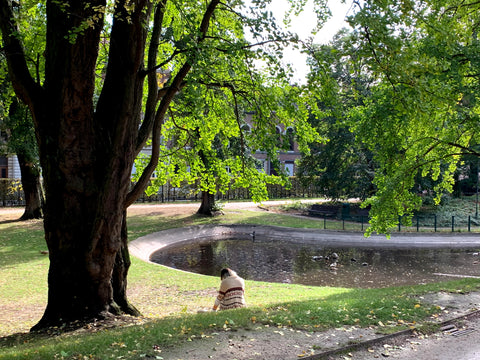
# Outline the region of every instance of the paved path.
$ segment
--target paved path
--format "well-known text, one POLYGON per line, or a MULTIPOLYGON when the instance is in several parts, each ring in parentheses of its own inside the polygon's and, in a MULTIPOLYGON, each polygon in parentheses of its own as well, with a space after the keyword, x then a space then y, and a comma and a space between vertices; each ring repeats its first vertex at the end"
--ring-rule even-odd
MULTIPOLYGON (((413 334, 409 336, 398 338, 394 337, 389 341, 381 341, 371 346, 366 346, 357 351, 350 351, 351 356, 346 357, 349 359, 356 360, 366 360, 384 358, 407 360, 449 360, 453 359, 470 360, 480 360, 480 331, 478 323, 479 319, 478 312, 473 316, 460 317, 458 320, 453 320, 450 324, 454 329, 443 331, 441 330, 435 333, 429 335, 413 334)), ((306 358, 310 360, 316 360, 324 358, 331 360, 345 360, 345 354, 336 354, 323 357, 318 355, 306 358)))
POLYGON ((480 236, 476 234, 461 234, 457 233, 447 234, 403 233, 393 234, 389 240, 384 236, 377 235, 367 238, 357 232, 335 231, 312 229, 289 228, 274 226, 237 225, 225 225, 219 226, 209 225, 171 229, 154 233, 136 239, 129 244, 130 252, 141 259, 148 261, 152 253, 166 246, 176 243, 194 241, 202 239, 221 239, 234 238, 268 241, 283 241, 307 244, 320 244, 326 247, 386 248, 392 249, 407 248, 480 248, 480 236))

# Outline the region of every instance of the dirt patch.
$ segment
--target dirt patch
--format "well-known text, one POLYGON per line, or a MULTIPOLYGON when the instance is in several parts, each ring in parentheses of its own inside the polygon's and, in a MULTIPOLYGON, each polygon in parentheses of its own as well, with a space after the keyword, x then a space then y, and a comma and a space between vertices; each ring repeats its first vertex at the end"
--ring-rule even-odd
POLYGON ((170 216, 189 215, 197 212, 200 204, 194 203, 166 203, 164 204, 135 204, 129 207, 127 211, 128 215, 131 216, 141 215, 144 216, 163 215, 170 216))
POLYGON ((15 221, 19 219, 22 215, 24 212, 24 208, 10 207, 0 207, 0 224, 2 223, 15 221))

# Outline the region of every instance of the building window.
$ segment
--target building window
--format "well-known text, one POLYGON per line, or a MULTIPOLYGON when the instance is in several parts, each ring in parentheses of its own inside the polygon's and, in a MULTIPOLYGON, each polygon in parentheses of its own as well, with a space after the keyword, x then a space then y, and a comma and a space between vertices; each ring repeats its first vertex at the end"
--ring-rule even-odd
POLYGON ((273 162, 271 161, 267 162, 269 163, 269 170, 268 174, 271 175, 278 176, 278 172, 275 168, 275 166, 273 162))
POLYGON ((294 141, 294 130, 292 128, 288 128, 286 132, 288 143, 289 141, 289 151, 294 151, 295 144, 294 141))
POLYGON ((6 157, 0 156, 0 178, 7 178, 8 176, 8 160, 6 157))
POLYGON ((288 176, 293 176, 294 174, 294 161, 285 161, 285 170, 288 176))

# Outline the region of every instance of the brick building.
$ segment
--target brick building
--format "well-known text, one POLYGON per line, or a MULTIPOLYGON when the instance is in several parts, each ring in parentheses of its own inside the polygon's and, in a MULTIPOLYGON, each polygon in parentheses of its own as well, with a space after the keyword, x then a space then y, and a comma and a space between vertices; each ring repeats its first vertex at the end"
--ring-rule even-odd
MULTIPOLYGON (((285 127, 282 125, 278 125, 280 126, 276 126, 276 133, 284 135, 288 139, 289 143, 289 150, 279 153, 278 157, 283 167, 289 176, 294 176, 296 172, 296 165, 295 161, 301 158, 301 154, 298 148, 298 143, 294 141, 295 137, 294 130, 292 127, 285 127)), ((268 174, 273 176, 276 172, 272 165, 271 161, 269 160, 266 152, 262 151, 257 151, 254 155, 254 157, 262 162, 264 171, 268 174)), ((250 128, 252 127, 252 117, 253 113, 246 113, 245 118, 246 125, 250 128)))

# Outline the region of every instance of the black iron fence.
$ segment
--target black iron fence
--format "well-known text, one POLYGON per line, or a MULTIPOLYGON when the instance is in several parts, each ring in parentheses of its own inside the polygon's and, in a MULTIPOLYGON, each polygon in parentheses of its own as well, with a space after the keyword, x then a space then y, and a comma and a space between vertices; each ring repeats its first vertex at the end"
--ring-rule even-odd
MULTIPOLYGON (((172 202, 182 200, 199 200, 199 196, 194 186, 187 184, 177 187, 167 183, 159 188, 158 192, 152 195, 143 194, 137 201, 142 203, 149 202, 172 202)), ((313 185, 304 186, 296 177, 291 177, 291 187, 277 185, 267 184, 267 189, 269 198, 307 198, 322 197, 322 193, 320 189, 313 185)), ((20 180, 14 179, 0 179, 0 207, 15 206, 20 206, 24 205, 24 196, 20 180)), ((251 199, 251 195, 248 189, 244 188, 230 189, 225 193, 216 193, 216 199, 222 201, 246 200, 251 199)))
POLYGON ((398 231, 406 230, 411 231, 435 231, 433 232, 450 230, 451 232, 460 231, 466 231, 470 232, 474 230, 480 230, 480 217, 473 215, 466 215, 462 216, 456 215, 448 215, 440 216, 437 214, 424 214, 420 215, 415 215, 412 219, 411 226, 406 226, 402 218, 399 216, 398 227, 398 231))
MULTIPOLYGON (((473 215, 457 215, 441 216, 437 214, 423 214, 414 216, 410 225, 406 224, 405 219, 399 218, 398 225, 396 230, 400 232, 480 232, 480 218, 473 215)), ((347 203, 336 210, 313 206, 307 214, 323 221, 323 229, 364 231, 368 225, 369 218, 367 210, 357 214, 357 210, 351 211, 347 203)), ((136 201, 142 203, 150 202, 155 203, 171 202, 186 200, 200 200, 191 185, 175 187, 167 182, 156 194, 149 196, 144 194, 136 201)), ((269 198, 282 199, 315 198, 323 196, 322 192, 314 186, 303 186, 297 178, 291 177, 292 186, 288 188, 278 185, 267 185, 269 198)), ((0 179, 0 207, 24 206, 25 202, 20 180, 14 179, 0 179)), ((216 199, 220 201, 249 200, 251 196, 247 188, 240 188, 230 190, 223 194, 217 194, 216 199)))
MULTIPOLYGON (((459 216, 451 216, 447 217, 433 214, 427 215, 415 215, 412 219, 411 224, 407 224, 404 218, 399 218, 397 226, 393 231, 404 232, 480 232, 480 217, 475 217, 475 215, 459 216)), ((369 215, 349 215, 329 216, 328 214, 314 215, 310 210, 309 215, 318 218, 322 223, 323 230, 330 230, 364 231, 369 225, 369 215)))
POLYGON ((21 186, 21 181, 16 179, 0 179, 0 207, 17 206, 21 206, 25 205, 23 190, 21 186))
MULTIPOLYGON (((290 177, 291 186, 287 187, 279 185, 267 184, 268 197, 272 199, 295 198, 314 198, 323 196, 321 189, 313 185, 304 186, 296 177, 290 177)), ((172 186, 169 182, 159 188, 158 193, 148 196, 144 193, 136 202, 169 202, 181 200, 199 200, 199 196, 194 186, 187 184, 177 187, 172 186)), ((224 201, 245 200, 251 199, 251 192, 246 188, 237 188, 228 190, 224 193, 217 193, 215 196, 216 200, 224 201)))

